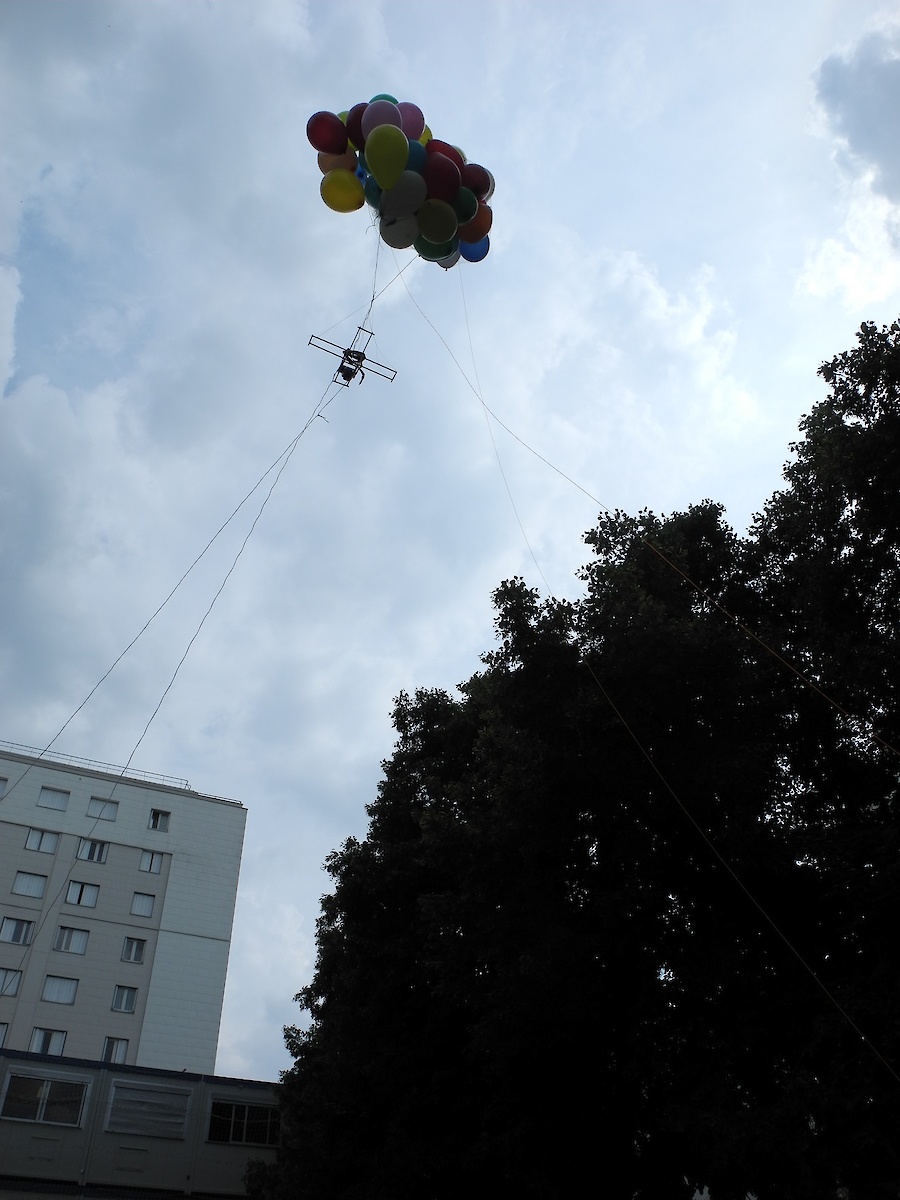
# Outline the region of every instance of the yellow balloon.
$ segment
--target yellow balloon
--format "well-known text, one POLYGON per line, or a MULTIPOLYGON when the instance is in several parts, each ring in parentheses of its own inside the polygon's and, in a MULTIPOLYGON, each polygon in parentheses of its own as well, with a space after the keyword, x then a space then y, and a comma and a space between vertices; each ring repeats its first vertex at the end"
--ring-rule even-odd
POLYGON ((398 182, 407 162, 409 154, 409 142, 402 130, 393 125, 386 124, 375 127, 367 137, 365 145, 365 159, 370 172, 383 190, 392 189, 398 182))
POLYGON ((321 179, 320 192, 323 200, 328 207, 337 212, 352 212, 362 207, 365 200, 363 185, 354 173, 346 169, 338 168, 330 171, 321 179))
POLYGON ((422 145, 426 145, 429 141, 433 139, 433 135, 430 127, 426 124, 418 140, 422 145))

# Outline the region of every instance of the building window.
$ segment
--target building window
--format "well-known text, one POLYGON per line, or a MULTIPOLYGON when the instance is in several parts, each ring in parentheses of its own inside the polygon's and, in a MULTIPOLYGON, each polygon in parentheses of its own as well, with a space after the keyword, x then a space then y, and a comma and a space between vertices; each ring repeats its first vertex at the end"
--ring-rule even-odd
POLYGON ((14 894, 36 898, 43 898, 47 881, 47 876, 19 871, 16 875, 12 889, 14 894))
POLYGON ((163 832, 167 832, 169 828, 170 813, 166 811, 152 809, 150 815, 148 827, 152 830, 163 832))
POLYGON ((82 860, 100 863, 106 863, 108 848, 108 842, 83 838, 80 840, 77 852, 77 858, 82 860))
POLYGON ((117 816, 119 802, 95 797, 91 797, 87 809, 87 816, 110 821, 115 821, 117 816))
POLYGON ((152 873, 160 873, 162 867, 164 855, 161 852, 149 851, 144 850, 142 853, 139 870, 152 873))
POLYGON ((129 937, 125 937, 122 955, 122 960, 137 963, 143 963, 146 943, 145 939, 140 939, 129 937))
MULTIPOLYGON (((8 1029, 8 1023, 4 1022, 0 1022, 0 1049, 2 1049, 5 1043, 6 1036, 8 1029)), ((0 780, 0 784, 4 783, 5 781, 0 780)))
POLYGON ((75 1002, 78 985, 78 979, 63 977, 59 977, 52 975, 47 975, 44 982, 41 999, 48 1002, 71 1005, 75 1002))
POLYGON ((54 1030, 34 1027, 29 1047, 30 1052, 51 1055, 62 1055, 65 1043, 66 1035, 65 1031, 54 1030))
POLYGON ((131 914, 143 916, 151 917, 153 912, 155 897, 154 895, 135 892, 133 898, 131 909, 131 914))
POLYGON ((279 1115, 277 1107, 250 1105, 213 1100, 210 1119, 208 1140, 214 1142, 234 1143, 273 1146, 278 1144, 279 1124, 279 1115))
POLYGON ((5 796, 8 779, 5 777, 0 777, 0 800, 5 796))
POLYGON ((60 1125, 76 1126, 80 1124, 86 1088, 86 1083, 59 1079, 47 1079, 30 1076, 11 1075, 0 1114, 5 1119, 18 1120, 60 1125))
POLYGON ((12 969, 0 968, 0 996, 6 996, 13 997, 17 994, 21 977, 21 971, 12 969))
POLYGON ((99 890, 98 885, 71 880, 68 885, 66 903, 86 907, 96 907, 99 890))
POLYGON ((86 953, 89 935, 89 930, 60 926, 57 930, 53 946, 53 950, 81 955, 86 953))
POLYGON ((69 792, 47 787, 42 787, 37 803, 41 807, 65 811, 67 807, 69 799, 69 792))
POLYGON ((129 1043, 127 1039, 107 1037, 104 1042, 102 1061, 117 1064, 124 1064, 126 1060, 128 1045, 129 1043))
POLYGON ((54 832, 33 828, 27 832, 25 845, 26 849, 48 853, 55 853, 58 842, 58 834, 54 832))
POLYGON ((112 1010, 122 1012, 133 1013, 135 1009, 137 993, 137 989, 133 987, 121 985, 116 985, 112 1005, 112 1010))
POLYGON ((115 1083, 113 1091, 113 1096, 106 1127, 107 1131, 136 1135, 177 1139, 183 1139, 190 1096, 185 1092, 115 1083))
POLYGON ((30 943, 33 931, 33 922, 14 918, 4 918, 0 927, 0 941, 22 945, 26 945, 30 943))

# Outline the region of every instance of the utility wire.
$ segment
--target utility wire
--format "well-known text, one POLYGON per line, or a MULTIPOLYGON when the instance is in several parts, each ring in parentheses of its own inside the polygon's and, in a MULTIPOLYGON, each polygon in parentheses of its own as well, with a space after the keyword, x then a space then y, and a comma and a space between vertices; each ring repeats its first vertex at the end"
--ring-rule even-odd
MULTIPOLYGON (((268 503, 302 436, 334 399, 336 394, 328 395, 333 384, 329 384, 303 427, 243 499, 182 576, 162 603, 62 727, 55 737, 26 769, 5 795, 9 796, 40 758, 48 751, 59 736, 162 610, 213 543, 272 471, 277 467, 275 476, 232 562, 194 632, 151 714, 105 800, 111 800, 127 772, 152 723, 159 712, 196 640, 236 567, 268 503)), ((72 870, 70 868, 50 903, 46 904, 33 936, 24 949, 16 969, 21 970, 28 959, 31 949, 62 894, 72 880, 72 870)), ((90 840, 102 818, 98 815, 85 840, 90 840)), ((72 863, 74 869, 79 859, 76 851, 72 863)))
MULTIPOLYGON (((761 903, 756 898, 725 858, 673 788, 604 686, 590 663, 583 656, 582 661, 604 699, 662 785, 713 855, 849 1026, 896 1081, 900 1084, 900 1075, 863 1032, 761 903)), ((790 669, 839 711, 849 717, 844 709, 729 612, 645 537, 640 536, 639 540, 682 576, 691 586, 757 642, 760 646, 790 669)), ((495 416, 483 400, 473 350, 472 357, 477 387, 471 383, 447 342, 406 289, 414 305, 444 345, 466 382, 486 411, 523 446, 571 483, 608 513, 610 509, 532 448, 495 416)), ((875 735, 876 739, 897 754, 894 747, 875 735)), ((468 315, 466 310, 466 325, 468 330, 468 315)), ((463 302, 465 310, 465 297, 463 289, 463 302)))
MULTIPOLYGON (((646 536, 638 534, 638 539, 667 565, 679 574, 694 590, 716 608, 765 651, 795 675, 799 680, 850 721, 858 721, 865 725, 870 738, 900 758, 900 749, 880 735, 870 722, 851 713, 819 685, 751 629, 691 577, 646 536)), ((445 347, 467 385, 493 420, 530 453, 597 505, 604 513, 612 515, 613 509, 564 472, 511 429, 485 402, 479 390, 468 377, 448 343, 424 312, 407 288, 407 292, 414 305, 445 347)))
POLYGON ((9 796, 24 779, 34 765, 47 754, 71 723, 172 599, 182 585, 245 505, 273 471, 277 468, 279 476, 298 443, 309 427, 334 398, 326 399, 330 384, 303 427, 288 444, 245 495, 191 563, 141 628, 115 659, 111 665, 90 690, 43 749, 36 755, 35 760, 5 794, 9 796))

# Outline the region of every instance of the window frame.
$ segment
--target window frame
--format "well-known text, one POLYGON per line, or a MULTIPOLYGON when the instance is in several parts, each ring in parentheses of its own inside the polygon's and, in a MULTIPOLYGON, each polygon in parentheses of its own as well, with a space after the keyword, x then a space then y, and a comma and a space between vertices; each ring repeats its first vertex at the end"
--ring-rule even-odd
POLYGON ((29 1043, 29 1052, 43 1054, 48 1056, 59 1057, 63 1056, 67 1032, 68 1031, 52 1029, 45 1027, 33 1027, 31 1037, 29 1043), (54 1038, 61 1038, 60 1048, 58 1050, 48 1049, 35 1049, 33 1045, 38 1034, 46 1035, 50 1035, 49 1039, 52 1044, 54 1038))
POLYGON ((70 879, 67 886, 65 903, 74 906, 85 908, 96 908, 99 895, 99 885, 80 880, 70 879), (80 888, 80 897, 84 896, 86 891, 92 891, 93 895, 93 902, 88 902, 81 898, 74 900, 70 898, 73 888, 80 888))
POLYGON ((111 821, 116 821, 118 811, 119 801, 94 796, 90 796, 87 810, 87 816, 100 820, 111 821))
POLYGON ((178 1088, 158 1087, 129 1081, 115 1080, 111 1089, 104 1127, 105 1132, 124 1134, 131 1136, 163 1138, 169 1140, 185 1141, 192 1100, 192 1093, 178 1088), (159 1110, 154 1114, 152 1110, 154 1098, 169 1098, 169 1111, 165 1112, 165 1102, 159 1106, 159 1110), (166 1121, 170 1122, 168 1128, 161 1127, 166 1121))
POLYGON ((90 935, 90 930, 61 925, 57 929, 52 948, 56 952, 85 956, 90 935), (84 949, 74 949, 71 944, 74 939, 71 935, 84 934, 84 949), (70 943, 66 945, 59 944, 64 941, 70 943))
POLYGON ((34 852, 53 854, 58 849, 59 832, 47 830, 36 827, 30 827, 26 835, 25 849, 34 852), (44 845, 45 840, 52 841, 51 847, 44 845), (29 844, 35 840, 33 835, 37 835, 37 845, 29 844))
POLYGON ((147 893, 137 892, 133 893, 132 905, 130 911, 131 915, 141 916, 149 919, 153 917, 156 895, 147 893), (135 907, 139 897, 150 901, 149 912, 143 912, 135 907))
POLYGON ((128 1014, 132 1014, 136 1011, 137 1005, 138 990, 136 986, 117 984, 114 987, 114 994, 111 1006, 111 1011, 128 1014), (116 1003, 120 998, 126 1002, 130 999, 130 1008, 124 1004, 120 1005, 116 1003))
POLYGON ((147 939, 138 938, 126 935, 124 939, 121 960, 139 965, 143 964, 147 942, 147 939), (137 956, 127 953, 129 949, 133 949, 137 951, 137 956))
POLYGON ((142 872, 154 874, 161 874, 162 869, 165 857, 164 852, 151 850, 142 850, 139 868, 142 872))
POLYGON ((76 858, 81 861, 103 864, 107 861, 109 842, 104 840, 87 837, 79 838, 79 843, 76 853, 76 858))
POLYGON ((17 968, 9 967, 0 967, 0 997, 15 998, 18 994, 22 976, 22 970, 17 968))
POLYGON ((12 894, 33 899, 43 899, 45 895, 48 876, 33 872, 21 871, 17 871, 14 878, 11 890, 12 894), (20 880, 24 882, 26 880, 41 881, 39 891, 29 891, 23 890, 17 886, 20 880))
MULTIPOLYGON (((34 1125, 49 1125, 64 1128, 81 1128, 87 1108, 87 1097, 91 1081, 83 1076, 38 1073, 20 1069, 9 1071, 0 1099, 0 1119, 34 1125), (35 1116, 11 1115, 5 1111, 14 1079, 33 1081, 40 1085, 35 1099, 35 1116), (73 1094, 65 1101, 74 1116, 74 1120, 59 1120, 47 1119, 48 1107, 52 1113, 61 1099, 52 1095, 55 1089, 68 1090, 73 1094), (75 1089, 80 1089, 80 1096, 76 1099, 77 1111, 72 1105, 75 1089)), ((32 1097, 13 1098, 21 1103, 23 1099, 32 1099, 32 1097)))
POLYGON ((58 811, 67 811, 68 804, 71 797, 71 792, 63 789, 59 789, 46 786, 42 786, 37 801, 37 806, 52 809, 58 811), (64 798, 62 803, 45 802, 44 798, 45 796, 49 799, 50 796, 64 798))
POLYGON ((171 811, 155 809, 151 808, 148 823, 148 829, 156 832, 165 833, 169 832, 169 827, 171 815, 171 811))
POLYGON ((31 944, 34 930, 34 921, 16 917, 3 917, 0 921, 0 942, 4 942, 8 944, 25 946, 31 944), (23 926, 23 932, 24 936, 20 938, 4 938, 2 935, 3 928, 8 925, 15 926, 23 926))
POLYGON ((103 1052, 101 1061, 116 1065, 122 1065, 126 1064, 129 1043, 129 1039, 111 1036, 106 1036, 104 1040, 103 1052))
POLYGON ((210 1106, 206 1141, 218 1145, 239 1145, 269 1147, 278 1146, 280 1138, 280 1123, 278 1106, 273 1104, 249 1104, 245 1102, 213 1097, 210 1106), (266 1129, 266 1136, 263 1141, 247 1137, 247 1132, 251 1119, 251 1112, 265 1113, 266 1129), (228 1121, 228 1136, 213 1136, 214 1122, 219 1124, 219 1132, 223 1131, 223 1124, 228 1121), (216 1112, 217 1109, 229 1108, 231 1113, 216 1112), (244 1110, 239 1115, 237 1109, 244 1110), (239 1135, 235 1136, 236 1126, 239 1135))
POLYGON ((51 1003, 71 1006, 75 1004, 79 982, 78 978, 60 976, 52 974, 46 974, 40 997, 42 1003, 51 1003), (52 992, 56 991, 66 998, 58 998, 52 995, 47 995, 48 991, 52 992))

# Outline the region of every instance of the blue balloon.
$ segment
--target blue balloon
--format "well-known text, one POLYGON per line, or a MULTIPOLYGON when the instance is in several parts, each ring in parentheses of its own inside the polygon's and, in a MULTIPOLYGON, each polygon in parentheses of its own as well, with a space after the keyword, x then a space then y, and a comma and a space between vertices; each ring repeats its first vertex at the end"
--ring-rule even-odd
POLYGON ((467 261, 472 262, 478 262, 483 260, 487 256, 490 246, 489 236, 486 236, 478 242, 472 243, 459 242, 460 256, 467 261))
POLYGON ((419 141, 410 141, 409 152, 406 169, 414 171, 421 174, 426 164, 428 157, 425 147, 419 141))
POLYGON ((368 176, 364 185, 364 193, 366 202, 374 209, 378 211, 380 207, 382 196, 382 189, 377 182, 372 176, 368 176))

